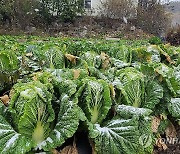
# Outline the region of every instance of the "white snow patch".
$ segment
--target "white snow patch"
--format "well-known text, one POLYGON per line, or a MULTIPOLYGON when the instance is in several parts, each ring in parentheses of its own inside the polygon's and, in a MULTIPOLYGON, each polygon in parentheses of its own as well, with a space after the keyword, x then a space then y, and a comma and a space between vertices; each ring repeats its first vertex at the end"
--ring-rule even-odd
POLYGON ((4 133, 13 132, 15 131, 13 130, 8 130, 0 129, 0 134, 4 133))
POLYGON ((37 149, 41 150, 42 148, 43 147, 47 145, 46 141, 42 141, 44 142, 39 143, 35 149, 35 150, 39 150, 37 149))
POLYGON ((108 126, 112 126, 118 124, 130 121, 128 120, 124 120, 119 119, 115 120, 112 120, 108 125, 108 126))
POLYGON ((21 96, 26 97, 31 97, 29 94, 31 90, 29 89, 27 89, 23 91, 20 93, 21 96))
POLYGON ((61 133, 55 129, 54 131, 56 134, 57 139, 60 139, 61 135, 61 133))
POLYGON ((9 125, 0 123, 0 126, 4 126, 10 128, 10 126, 9 125))
POLYGON ((9 149, 11 145, 12 147, 15 143, 15 142, 18 138, 20 134, 16 134, 11 138, 10 138, 6 144, 6 145, 3 151, 7 151, 7 149, 9 149))
POLYGON ((53 143, 53 141, 49 136, 46 140, 51 143, 53 143))

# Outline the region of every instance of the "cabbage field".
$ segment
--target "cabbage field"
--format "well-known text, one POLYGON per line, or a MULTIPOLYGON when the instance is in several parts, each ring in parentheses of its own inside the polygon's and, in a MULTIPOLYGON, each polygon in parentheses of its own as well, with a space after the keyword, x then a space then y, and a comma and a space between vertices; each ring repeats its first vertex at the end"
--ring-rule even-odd
POLYGON ((61 38, 25 36, 0 36, 0 144, 0 153, 5 154, 13 154, 38 153, 43 152, 57 154, 77 154, 79 149, 77 147, 78 134, 84 134, 88 139, 88 143, 91 148, 91 153, 98 154, 151 154, 155 148, 167 149, 166 143, 159 142, 163 138, 177 138, 176 128, 180 123, 180 47, 175 47, 168 44, 155 43, 151 45, 148 40, 130 41, 125 40, 115 41, 110 41, 90 39, 61 38))

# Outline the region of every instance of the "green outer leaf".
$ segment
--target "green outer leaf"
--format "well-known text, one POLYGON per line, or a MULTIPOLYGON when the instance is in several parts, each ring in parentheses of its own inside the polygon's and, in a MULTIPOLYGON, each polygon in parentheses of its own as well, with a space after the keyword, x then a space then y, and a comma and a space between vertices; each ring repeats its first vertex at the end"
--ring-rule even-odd
POLYGON ((127 63, 123 61, 113 58, 111 58, 111 62, 115 68, 116 67, 118 69, 119 69, 130 66, 130 63, 127 63))
POLYGON ((88 71, 84 69, 71 69, 65 68, 67 69, 48 69, 46 70, 52 74, 50 75, 53 75, 56 79, 58 82, 65 80, 74 80, 74 72, 72 71, 76 70, 79 70, 80 72, 78 79, 83 79, 83 78, 88 76, 88 71))
POLYGON ((161 98, 163 98, 163 87, 155 81, 150 81, 146 83, 145 90, 145 101, 141 106, 141 107, 150 109, 154 109, 155 105, 159 103, 161 98))
POLYGON ((171 98, 171 100, 168 105, 168 109, 172 116, 176 118, 180 118, 180 98, 171 98))
POLYGON ((81 58, 87 62, 88 66, 90 66, 95 67, 96 61, 96 59, 97 53, 93 52, 85 52, 87 53, 83 53, 80 57, 81 58))
POLYGON ((152 63, 154 64, 140 64, 139 71, 142 72, 145 77, 145 81, 148 81, 146 82, 153 80, 154 80, 157 75, 156 76, 154 68, 156 64, 152 63))
POLYGON ((79 98, 79 105, 83 110, 88 120, 94 123, 100 123, 105 119, 108 112, 111 107, 112 103, 110 93, 110 89, 108 83, 102 80, 96 80, 93 78, 85 78, 83 81, 83 83, 78 92, 77 92, 80 97, 79 98))
POLYGON ((64 94, 62 93, 69 95, 67 96, 71 96, 76 93, 77 89, 77 86, 73 80, 64 80, 61 82, 57 83, 59 91, 60 94, 64 94))
POLYGON ((61 100, 60 111, 58 116, 58 120, 56 125, 54 129, 50 134, 49 137, 39 144, 36 148, 37 149, 43 149, 46 151, 48 151, 52 149, 62 145, 65 141, 67 139, 73 136, 77 129, 79 124, 79 109, 73 100, 71 102, 69 96, 65 95, 64 95, 61 100))
POLYGON ((152 110, 144 108, 138 108, 130 106, 124 105, 119 105, 116 107, 116 111, 120 117, 126 117, 126 118, 134 116, 139 116, 137 117, 141 116, 146 117, 144 116, 149 116, 152 112, 152 110))
POLYGON ((8 51, 0 51, 0 91, 1 93, 3 89, 7 88, 16 82, 19 76, 19 68, 20 68, 18 59, 14 52, 12 51, 6 50, 8 51))
MULTIPOLYGON (((131 119, 113 119, 107 123, 104 127, 102 127, 98 124, 96 124, 95 123, 94 128, 91 133, 91 134, 96 133, 99 135, 93 139, 95 143, 95 147, 97 151, 98 154, 129 154, 136 153, 138 152, 140 148, 139 141, 138 120, 138 119, 134 117, 131 119)), ((92 138, 95 136, 89 136, 92 138)))
POLYGON ((24 136, 16 132, 6 120, 0 115, 0 153, 5 154, 23 154, 29 151, 30 151, 33 146, 32 140, 27 137, 24 136))
POLYGON ((48 63, 48 66, 46 67, 53 69, 61 69, 65 67, 65 60, 64 55, 61 51, 59 47, 55 46, 53 47, 49 46, 48 45, 46 50, 47 50, 45 53, 46 61, 44 62, 48 63))
POLYGON ((161 60, 160 54, 159 47, 155 45, 151 45, 147 47, 147 53, 150 53, 151 55, 151 62, 156 63, 156 62, 160 62, 161 60))
POLYGON ((17 57, 13 51, 0 51, 0 72, 13 73, 13 72, 18 70, 19 68, 19 63, 17 57))
POLYGON ((157 72, 161 75, 162 75, 165 80, 167 84, 167 86, 170 90, 174 97, 176 97, 180 96, 180 74, 179 76, 180 69, 180 64, 179 66, 174 68, 174 69, 169 67, 164 64, 160 64, 156 69, 157 72))
POLYGON ((116 50, 119 50, 115 52, 116 56, 115 54, 114 57, 123 62, 127 63, 131 63, 132 59, 132 50, 131 50, 127 47, 124 45, 120 45, 122 46, 118 46, 120 47, 116 50))
POLYGON ((143 147, 146 154, 152 154, 153 152, 154 146, 152 146, 156 143, 153 142, 153 134, 151 126, 152 125, 152 121, 151 117, 146 116, 144 117, 140 117, 139 120, 139 129, 138 127, 141 137, 145 137, 145 140, 142 140, 143 147))
POLYGON ((19 133, 25 135, 31 139, 32 135, 37 131, 35 131, 39 123, 42 127, 41 135, 39 138, 33 137, 33 140, 37 143, 41 141, 48 136, 50 130, 49 125, 53 122, 55 118, 54 111, 51 104, 52 96, 52 94, 48 92, 47 87, 41 83, 39 82, 33 81, 35 82, 23 83, 19 83, 14 86, 14 95, 12 95, 12 97, 9 108, 12 114, 15 127, 18 131, 19 133))
POLYGON ((50 103, 51 102, 51 98, 49 98, 48 104, 44 104, 46 103, 41 100, 37 99, 35 99, 27 103, 26 104, 24 109, 24 113, 21 117, 19 121, 18 127, 19 133, 23 134, 27 136, 31 137, 34 132, 34 131, 36 128, 38 123, 40 123, 41 124, 43 133, 42 140, 47 137, 50 131, 50 125, 51 123, 54 119, 54 112, 50 103))
MULTIPOLYGON (((124 69, 121 69, 119 72, 118 70, 116 75, 117 77, 113 83, 114 87, 115 85, 117 89, 120 89, 122 94, 123 94, 124 98, 123 104, 131 105, 135 107, 140 107, 141 104, 144 99, 144 76, 143 74, 132 67, 128 67, 124 69)), ((123 102, 119 102, 117 103, 121 103, 123 102)))

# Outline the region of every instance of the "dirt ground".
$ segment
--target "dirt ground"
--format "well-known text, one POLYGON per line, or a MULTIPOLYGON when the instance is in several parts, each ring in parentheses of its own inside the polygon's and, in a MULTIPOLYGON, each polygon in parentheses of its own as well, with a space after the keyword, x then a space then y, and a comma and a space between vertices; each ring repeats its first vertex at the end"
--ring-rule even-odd
POLYGON ((167 148, 168 147, 165 151, 163 150, 157 149, 155 146, 154 154, 180 154, 180 126, 176 125, 175 128, 176 128, 177 136, 177 143, 175 144, 167 144, 167 148))
POLYGON ((135 26, 134 21, 129 21, 126 25, 123 21, 115 19, 101 19, 90 17, 82 18, 84 17, 80 17, 73 23, 64 23, 54 22, 50 25, 48 27, 46 26, 39 27, 32 25, 28 26, 24 29, 21 28, 17 26, 12 26, 6 25, 0 26, 0 34, 13 35, 28 35, 49 36, 53 36, 57 37, 62 36, 74 37, 87 38, 104 38, 108 37, 124 39, 141 39, 148 38, 152 35, 145 32, 139 28, 135 26))

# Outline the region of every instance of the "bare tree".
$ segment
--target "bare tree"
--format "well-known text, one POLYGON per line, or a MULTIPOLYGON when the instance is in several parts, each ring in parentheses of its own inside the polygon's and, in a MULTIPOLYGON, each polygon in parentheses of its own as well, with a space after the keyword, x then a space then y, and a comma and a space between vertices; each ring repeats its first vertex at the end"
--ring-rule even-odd
POLYGON ((163 34, 161 33, 165 33, 165 32, 168 27, 170 23, 170 20, 169 16, 165 10, 165 9, 160 0, 139 0, 138 4, 137 15, 137 25, 140 27, 144 30, 153 34, 159 35, 159 36, 163 34))
POLYGON ((104 1, 101 1, 102 6, 100 10, 102 16, 104 16, 110 18, 122 19, 124 17, 130 17, 135 15, 135 5, 134 5, 132 0, 108 0, 104 1))

